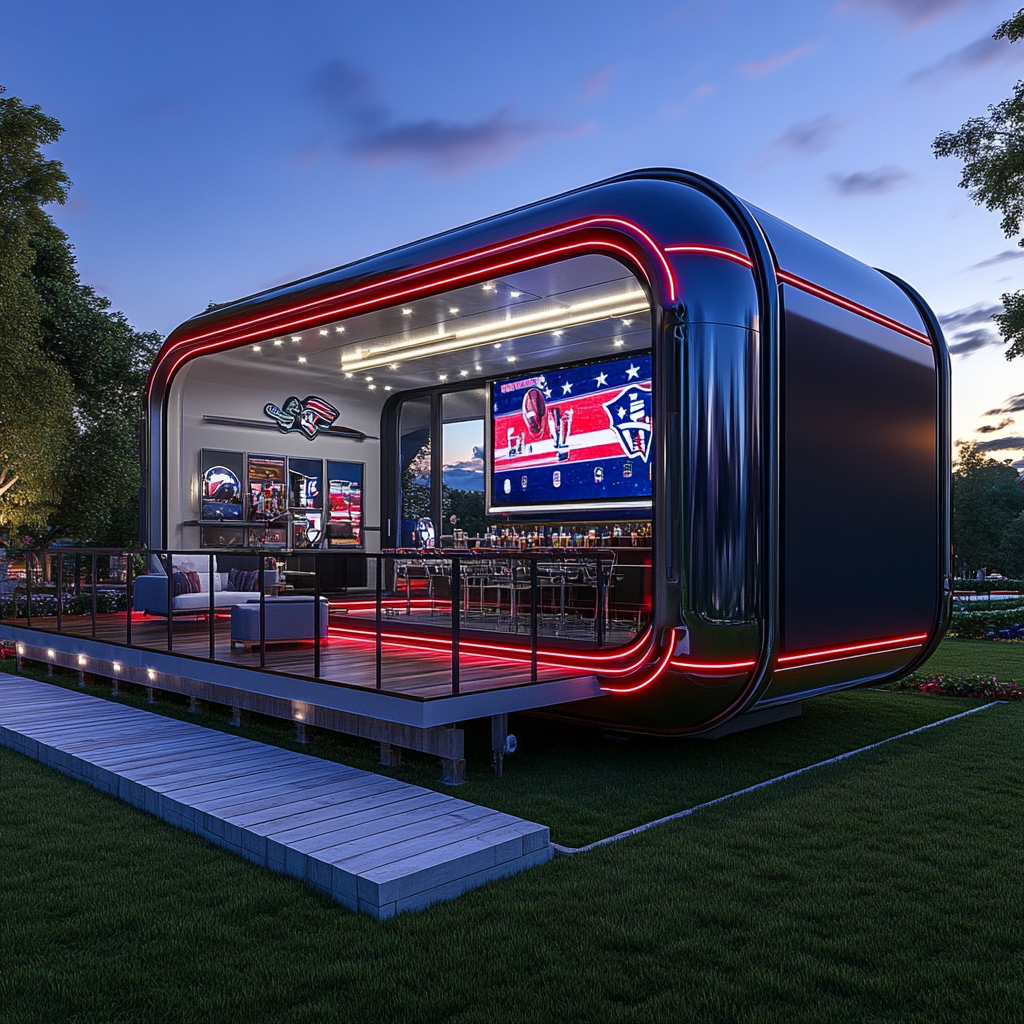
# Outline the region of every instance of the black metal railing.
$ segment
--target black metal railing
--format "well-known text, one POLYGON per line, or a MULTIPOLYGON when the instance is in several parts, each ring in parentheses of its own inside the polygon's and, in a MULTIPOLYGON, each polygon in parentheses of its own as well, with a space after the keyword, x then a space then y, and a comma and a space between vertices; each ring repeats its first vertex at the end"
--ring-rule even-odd
MULTIPOLYGON (((62 547, 8 553, 8 568, 22 563, 23 572, 0 579, 0 622, 235 665, 260 668, 319 681, 369 686, 386 692, 409 692, 387 680, 398 656, 419 640, 418 664, 423 672, 444 673, 446 692, 462 692, 466 651, 507 664, 500 677, 491 669, 483 688, 540 679, 542 640, 553 641, 560 652, 627 644, 650 623, 651 561, 634 548, 631 564, 620 549, 397 549, 376 553, 309 549, 272 556, 265 549, 199 550, 129 550, 62 547), (353 659, 333 659, 325 671, 323 642, 344 636, 351 646, 373 645, 372 668, 354 675, 353 659), (283 596, 312 603, 311 621, 292 635, 280 636, 283 596), (229 600, 222 599, 232 567, 244 589, 229 600), (226 654, 217 620, 232 616, 226 654), (290 650, 268 658, 268 643, 293 642, 290 650), (311 661, 294 652, 295 643, 312 640, 311 661), (255 619, 231 608, 258 602, 255 619), (491 648, 496 632, 505 638, 500 652, 491 648), (321 618, 325 600, 328 612, 326 632, 321 618), (439 668, 450 645, 448 668, 439 668)), ((290 619, 305 622, 301 608, 290 619)))

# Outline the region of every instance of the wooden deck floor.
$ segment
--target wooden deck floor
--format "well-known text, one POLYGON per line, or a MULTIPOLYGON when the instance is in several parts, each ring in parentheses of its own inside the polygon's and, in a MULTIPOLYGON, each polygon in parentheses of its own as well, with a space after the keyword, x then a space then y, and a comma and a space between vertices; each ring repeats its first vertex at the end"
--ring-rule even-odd
POLYGON ((552 857, 548 828, 439 793, 345 766, 233 736, 22 677, 0 674, 0 742, 273 870, 301 878, 348 907, 382 918, 447 899, 486 882, 546 861, 552 857))
MULTIPOLYGON (((382 647, 382 690, 425 698, 445 696, 452 692, 450 654, 424 650, 414 634, 404 643, 387 642, 382 647)), ((376 685, 376 655, 374 641, 333 634, 321 646, 320 680, 373 689, 376 685)), ((531 681, 529 662, 464 653, 460 657, 460 693, 471 693, 527 684, 531 681)), ((314 677, 314 646, 311 641, 267 644, 265 668, 277 673, 314 677)), ((205 658, 209 658, 209 627, 206 619, 177 617, 173 623, 173 652, 205 658)), ((248 653, 231 648, 229 616, 218 615, 215 619, 215 654, 217 661, 241 667, 259 668, 259 650, 248 653)), ((167 651, 167 624, 164 618, 143 617, 137 614, 132 621, 132 645, 156 651, 167 651)), ((123 612, 97 615, 95 640, 117 643, 126 643, 126 617, 123 612)), ((62 616, 61 632, 71 636, 92 637, 91 616, 62 616)), ((585 674, 540 665, 537 680, 543 682, 573 678, 585 674)), ((56 617, 32 617, 32 629, 57 631, 56 617)), ((5 625, 27 626, 24 619, 7 619, 5 625)), ((343 627, 346 616, 331 619, 343 627)), ((385 628, 392 628, 394 620, 386 620, 385 628)))

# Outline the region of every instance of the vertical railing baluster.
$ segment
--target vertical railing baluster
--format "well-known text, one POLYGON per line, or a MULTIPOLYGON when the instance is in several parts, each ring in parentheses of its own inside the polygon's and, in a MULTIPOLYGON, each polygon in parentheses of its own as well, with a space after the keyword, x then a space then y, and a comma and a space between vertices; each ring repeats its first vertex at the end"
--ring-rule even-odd
POLYGON ((63 557, 58 551, 57 560, 57 609, 56 613, 57 619, 57 633, 62 632, 62 607, 63 585, 63 557))
POLYGON ((167 623, 167 651, 173 651, 173 554, 167 551, 167 561, 166 565, 167 581, 167 604, 166 611, 167 615, 166 619, 167 623))
POLYGON ((259 591, 259 601, 260 605, 259 612, 260 642, 260 667, 264 669, 266 662, 266 647, 265 624, 266 609, 265 580, 265 562, 261 553, 259 559, 258 579, 259 591))
POLYGON ((209 635, 209 657, 211 661, 215 660, 216 649, 215 642, 215 612, 216 608, 215 597, 215 583, 214 562, 215 556, 211 553, 208 558, 208 579, 209 601, 208 615, 209 635))
POLYGON ((376 689, 382 689, 382 596, 383 556, 379 554, 376 557, 376 610, 375 621, 376 625, 375 636, 375 677, 376 689))
POLYGON ((321 657, 320 646, 321 640, 320 617, 321 584, 320 575, 320 557, 318 551, 314 555, 314 678, 319 679, 321 672, 321 657))
POLYGON ((597 576, 597 600, 596 623, 596 646, 601 648, 604 638, 605 585, 602 561, 600 554, 595 554, 595 560, 597 576))
POLYGON ((26 601, 26 613, 27 627, 31 629, 32 623, 31 574, 30 553, 26 551, 25 558, 26 601))
POLYGON ((126 592, 127 608, 126 631, 126 645, 132 646, 132 623, 133 601, 133 552, 128 552, 125 557, 127 558, 126 577, 126 592))
POLYGON ((530 629, 531 633, 531 682, 536 682, 538 678, 538 599, 537 558, 533 556, 530 560, 531 613, 530 629))
POLYGON ((451 590, 450 596, 452 608, 451 623, 452 655, 451 671, 452 675, 452 695, 460 693, 460 654, 459 650, 460 636, 460 616, 458 610, 461 604, 461 569, 459 557, 453 555, 450 562, 451 590))
POLYGON ((91 572, 92 591, 91 610, 91 635, 95 640, 96 634, 96 626, 98 591, 98 574, 97 569, 98 565, 97 556, 94 552, 91 556, 91 562, 90 566, 91 572))

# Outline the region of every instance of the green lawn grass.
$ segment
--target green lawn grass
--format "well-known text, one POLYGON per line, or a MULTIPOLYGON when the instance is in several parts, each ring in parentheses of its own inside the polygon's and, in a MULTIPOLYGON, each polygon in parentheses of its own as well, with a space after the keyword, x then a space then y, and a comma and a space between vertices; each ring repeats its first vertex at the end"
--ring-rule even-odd
MULTIPOLYGON (((491 770, 489 720, 466 723, 467 784, 453 791, 441 783, 437 758, 406 753, 403 766, 381 768, 376 744, 322 730, 308 730, 310 743, 299 746, 292 723, 261 717, 240 728, 230 727, 227 708, 215 708, 202 716, 189 715, 186 699, 171 696, 149 705, 141 691, 117 697, 119 702, 167 714, 447 792, 476 803, 548 825, 555 843, 576 847, 952 714, 957 710, 942 700, 922 695, 861 690, 838 693, 805 702, 801 717, 713 741, 609 737, 597 731, 526 715, 512 716, 510 726, 520 741, 516 755, 506 758, 504 778, 498 779, 491 770)), ((75 688, 77 676, 56 674, 52 681, 75 688)), ((92 695, 110 697, 109 683, 87 688, 92 695)), ((30 674, 46 680, 45 669, 30 674)))
MULTIPOLYGON (((740 798, 587 855, 559 860, 421 912, 382 922, 349 913, 296 881, 272 874, 11 751, 0 750, 0 1014, 3 1023, 45 1022, 616 1021, 989 1021, 1019 1019, 1024 998, 1024 936, 1020 912, 1023 774, 1020 737, 1024 708, 1004 704, 740 798)), ((932 705, 951 715, 976 703, 867 691, 856 711, 932 705)), ((743 752, 720 755, 719 770, 743 752)), ((684 760, 695 747, 675 748, 684 760)))
POLYGON ((995 676, 1002 680, 1015 679, 1024 685, 1024 643, 1009 641, 991 641, 982 639, 956 638, 946 637, 926 664, 918 671, 936 673, 955 676, 961 673, 995 676))

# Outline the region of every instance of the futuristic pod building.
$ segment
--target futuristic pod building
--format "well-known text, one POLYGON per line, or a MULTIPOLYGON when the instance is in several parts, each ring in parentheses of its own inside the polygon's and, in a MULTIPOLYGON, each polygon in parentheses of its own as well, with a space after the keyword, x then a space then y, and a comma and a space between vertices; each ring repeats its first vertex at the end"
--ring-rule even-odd
MULTIPOLYGON (((196 509, 201 452, 260 451, 269 441, 245 431, 295 397, 292 411, 315 432, 320 408, 338 417, 330 457, 365 466, 362 490, 363 551, 388 551, 412 544, 406 499, 415 456, 434 521, 440 523, 449 425, 474 422, 481 431, 485 514, 492 538, 512 530, 552 547, 607 533, 642 538, 649 584, 638 629, 601 647, 554 637, 540 652, 546 663, 597 675, 606 695, 555 709, 575 718, 648 733, 690 734, 714 729, 736 715, 844 687, 896 678, 923 662, 940 639, 948 616, 950 467, 948 351, 934 314, 909 284, 857 261, 743 201, 705 177, 669 168, 628 173, 217 308, 180 325, 163 346, 149 381, 147 531, 153 548, 234 543, 226 533, 208 535, 196 509)), ((310 452, 309 439, 299 429, 278 438, 295 460, 310 452)), ((500 647, 514 657, 522 638, 509 633, 500 647)))

